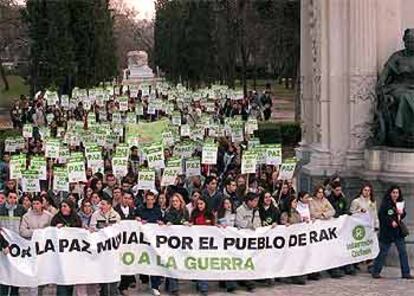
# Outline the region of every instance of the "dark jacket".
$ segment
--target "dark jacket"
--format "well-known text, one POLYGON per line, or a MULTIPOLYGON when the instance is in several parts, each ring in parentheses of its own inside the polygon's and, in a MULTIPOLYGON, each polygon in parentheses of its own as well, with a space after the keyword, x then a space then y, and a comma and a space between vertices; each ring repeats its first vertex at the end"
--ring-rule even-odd
POLYGON ((183 211, 178 211, 172 208, 169 208, 166 212, 164 216, 164 222, 166 223, 170 223, 174 225, 182 225, 189 220, 189 216, 187 211, 184 207, 183 211))
MULTIPOLYGON (((223 192, 221 198, 222 199, 226 198, 230 198, 232 200, 234 208, 236 209, 237 208, 243 203, 242 199, 240 199, 236 193, 237 192, 232 193, 228 193, 226 189, 227 188, 223 188, 223 192)), ((221 205, 221 200, 220 203, 221 205)))
POLYGON ((220 206, 220 205, 222 198, 222 193, 218 191, 216 191, 211 197, 209 194, 206 188, 202 191, 202 195, 205 199, 207 203, 207 207, 208 211, 212 212, 216 212, 220 206))
POLYGON ((148 223, 156 223, 159 221, 163 221, 163 215, 161 210, 159 206, 155 206, 152 208, 147 208, 145 204, 144 206, 141 207, 136 209, 135 214, 135 215, 148 223))
MULTIPOLYGON (((394 241, 403 238, 401 232, 400 227, 392 228, 392 222, 394 221, 398 223, 398 217, 396 205, 388 198, 383 201, 378 214, 379 216, 380 225, 379 240, 383 242, 389 243, 394 241)), ((400 218, 402 220, 406 216, 406 212, 404 211, 400 218)))
MULTIPOLYGON (((22 205, 18 204, 17 203, 16 207, 13 212, 13 217, 22 217, 26 212, 25 208, 22 205)), ((9 210, 6 205, 8 204, 3 204, 5 205, 0 206, 0 216, 9 216, 9 210)))
POLYGON ((8 247, 9 245, 8 241, 4 238, 4 237, 0 232, 0 251, 8 247))
POLYGON ((124 214, 121 208, 121 205, 119 204, 115 206, 114 209, 120 216, 121 218, 121 220, 134 220, 136 216, 135 217, 135 212, 133 208, 129 207, 129 214, 127 215, 124 214))
POLYGON ((78 215, 75 213, 69 216, 65 216, 60 213, 62 212, 58 212, 52 219, 51 222, 51 226, 56 226, 59 224, 63 224, 64 227, 82 227, 82 223, 78 215))
POLYGON ((341 196, 340 197, 336 197, 332 192, 328 197, 328 199, 331 204, 335 210, 335 214, 334 217, 336 218, 342 215, 346 215, 350 214, 349 205, 349 204, 346 198, 341 194, 341 196))
POLYGON ((280 216, 280 212, 278 208, 275 205, 271 204, 271 206, 266 210, 262 205, 259 209, 260 219, 261 217, 262 226, 269 226, 275 223, 279 223, 280 216))

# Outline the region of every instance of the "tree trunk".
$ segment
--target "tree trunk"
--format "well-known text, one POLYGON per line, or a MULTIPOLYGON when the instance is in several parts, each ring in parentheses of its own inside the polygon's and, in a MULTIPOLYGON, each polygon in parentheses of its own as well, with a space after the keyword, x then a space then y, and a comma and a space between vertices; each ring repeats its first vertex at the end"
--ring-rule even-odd
POLYGON ((2 64, 1 59, 0 62, 0 74, 4 84, 4 91, 8 91, 9 89, 9 85, 6 75, 5 70, 2 64))
POLYGON ((253 90, 257 90, 257 66, 256 61, 254 61, 253 68, 253 90))

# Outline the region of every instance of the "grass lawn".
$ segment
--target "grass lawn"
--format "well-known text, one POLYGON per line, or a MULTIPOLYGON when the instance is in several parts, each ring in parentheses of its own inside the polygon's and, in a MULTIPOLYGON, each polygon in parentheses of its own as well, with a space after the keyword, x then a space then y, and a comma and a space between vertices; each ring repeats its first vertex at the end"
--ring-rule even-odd
POLYGON ((9 84, 10 88, 8 92, 4 91, 4 84, 2 80, 0 78, 0 107, 2 107, 9 108, 9 107, 12 103, 14 101, 19 98, 21 94, 29 95, 29 86, 24 84, 24 80, 20 76, 12 75, 8 75, 7 77, 9 84))

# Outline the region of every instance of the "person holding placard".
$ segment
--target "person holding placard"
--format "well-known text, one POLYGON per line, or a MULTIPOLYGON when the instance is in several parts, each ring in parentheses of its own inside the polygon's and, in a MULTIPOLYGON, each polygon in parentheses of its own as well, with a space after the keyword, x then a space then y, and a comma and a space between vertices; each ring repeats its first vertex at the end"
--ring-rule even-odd
POLYGON ((372 278, 381 278, 380 274, 385 263, 385 260, 392 243, 394 243, 397 248, 399 255, 401 268, 402 278, 407 279, 414 279, 410 272, 410 268, 406 249, 405 238, 408 234, 408 231, 403 221, 406 215, 405 209, 402 203, 404 202, 401 190, 398 186, 391 186, 386 193, 383 199, 379 212, 380 229, 379 236, 380 252, 374 262, 372 273, 372 278))

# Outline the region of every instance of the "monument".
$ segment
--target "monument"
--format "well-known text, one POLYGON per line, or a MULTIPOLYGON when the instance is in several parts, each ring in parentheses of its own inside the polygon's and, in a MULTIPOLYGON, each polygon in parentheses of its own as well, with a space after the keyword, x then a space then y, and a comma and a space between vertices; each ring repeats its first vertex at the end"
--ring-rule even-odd
MULTIPOLYGON (((403 106, 411 105, 410 92, 397 93, 383 66, 392 54, 402 48, 402 36, 407 26, 414 27, 414 14, 408 12, 414 10, 414 1, 399 0, 301 0, 301 75, 300 80, 302 141, 296 152, 300 162, 301 169, 298 178, 298 189, 312 192, 315 185, 323 182, 328 177, 338 173, 344 180, 347 197, 354 198, 363 181, 370 181, 374 186, 376 198, 380 205, 384 193, 391 184, 396 183, 400 185, 406 199, 407 223, 412 234, 406 239, 411 263, 414 264, 414 152, 413 139, 409 135, 412 122, 406 114, 402 113, 399 121, 395 119, 402 105, 402 112, 408 109, 403 106), (391 108, 383 108, 385 104, 393 104, 391 108)), ((407 81, 398 85, 400 90, 411 83, 407 81)), ((411 47, 411 33, 403 40, 408 40, 411 47)), ((403 68, 405 69, 413 67, 409 61, 403 68)))
POLYGON ((128 61, 128 68, 124 70, 124 82, 132 83, 136 82, 140 83, 143 82, 147 82, 152 83, 155 77, 155 76, 152 70, 148 65, 148 54, 144 51, 131 51, 127 53, 128 61))

